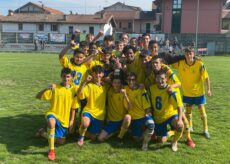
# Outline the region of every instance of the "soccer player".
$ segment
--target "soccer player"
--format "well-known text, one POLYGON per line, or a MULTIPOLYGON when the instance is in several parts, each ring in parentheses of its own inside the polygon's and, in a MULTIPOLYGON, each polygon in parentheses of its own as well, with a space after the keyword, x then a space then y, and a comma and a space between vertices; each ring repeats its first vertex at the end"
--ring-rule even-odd
POLYGON ((129 126, 131 121, 131 117, 127 114, 128 109, 131 107, 131 104, 125 89, 122 89, 124 83, 122 79, 124 79, 124 75, 123 75, 121 70, 117 69, 116 69, 113 74, 112 79, 112 85, 113 86, 108 89, 107 98, 107 117, 106 119, 108 122, 103 129, 98 138, 99 141, 103 141, 107 139, 114 133, 120 129, 121 129, 121 131, 119 135, 122 139, 121 135, 123 135, 127 130, 129 126))
POLYGON ((183 56, 173 56, 169 53, 164 52, 160 53, 158 52, 159 48, 159 47, 158 43, 154 40, 151 40, 149 43, 149 49, 151 52, 151 56, 153 57, 157 55, 161 57, 163 60, 164 58, 165 63, 170 65, 171 64, 178 62, 180 60, 182 60, 186 58, 183 56))
POLYGON ((195 58, 195 54, 194 49, 193 47, 189 47, 185 49, 185 60, 182 60, 172 65, 174 66, 172 67, 178 69, 179 75, 181 80, 183 92, 183 102, 186 103, 186 115, 188 119, 190 125, 190 129, 193 130, 192 123, 192 106, 194 105, 198 105, 199 110, 203 124, 203 131, 204 135, 208 140, 210 137, 208 130, 207 117, 204 104, 205 105, 206 103, 204 82, 206 82, 207 88, 207 96, 211 96, 210 82, 208 74, 206 69, 202 61, 195 58))
POLYGON ((83 49, 78 49, 74 51, 73 57, 69 60, 66 56, 65 54, 66 54, 70 47, 71 46, 67 46, 60 52, 59 56, 59 60, 61 64, 63 67, 71 69, 71 72, 73 76, 73 85, 76 85, 74 86, 79 87, 81 83, 85 79, 87 71, 87 66, 86 64, 82 64, 85 57, 84 53, 85 52, 81 50, 83 49))
POLYGON ((144 83, 145 81, 145 76, 146 78, 145 71, 145 67, 142 63, 140 57, 140 53, 136 51, 136 49, 134 47, 130 46, 126 46, 125 48, 124 46, 123 53, 125 54, 127 61, 126 60, 127 64, 127 70, 125 71, 130 72, 134 72, 136 74, 137 78, 137 82, 140 84, 144 83))
POLYGON ((172 143, 172 148, 173 152, 178 150, 177 143, 181 136, 183 131, 183 127, 184 127, 182 118, 183 114, 183 104, 181 100, 176 98, 180 97, 180 93, 175 90, 172 90, 172 92, 168 93, 168 88, 170 87, 167 83, 167 79, 165 71, 160 71, 156 76, 156 85, 152 85, 149 90, 150 94, 150 99, 152 104, 153 110, 153 115, 155 123, 155 131, 157 136, 161 142, 164 142, 164 137, 168 136, 167 135, 167 127, 168 123, 170 125, 172 129, 175 129, 175 134, 172 143))
MULTIPOLYGON (((169 88, 168 86, 168 92, 171 93, 173 89, 174 90, 175 90, 180 93, 180 92, 179 88, 181 87, 181 83, 177 76, 168 66, 163 63, 163 59, 159 56, 155 56, 152 60, 151 62, 152 64, 152 70, 153 70, 149 79, 149 82, 150 80, 151 84, 154 84, 153 81, 157 81, 155 79, 156 74, 160 71, 164 71, 166 72, 167 82, 170 86, 169 88)), ((195 144, 192 139, 190 134, 189 123, 183 111, 183 120, 185 128, 185 132, 187 139, 187 145, 193 148, 195 147, 195 144)), ((181 94, 175 94, 178 96, 177 99, 179 101, 181 101, 181 94)), ((172 131, 169 131, 168 134, 171 134, 169 133, 173 134, 172 131)), ((171 135, 167 136, 169 137, 171 135)))
MULTIPOLYGON (((63 68, 61 72, 61 78, 62 80, 60 84, 53 84, 39 92, 36 96, 37 99, 45 100, 50 101, 51 105, 49 109, 46 113, 46 116, 48 124, 48 136, 49 148, 48 159, 51 160, 55 160, 55 154, 54 147, 55 139, 59 138, 60 139, 61 139, 63 143, 65 141, 65 137, 68 131, 68 127, 73 125, 70 125, 70 117, 71 109, 74 110, 78 108, 79 108, 79 106, 76 95, 76 89, 71 85, 72 79, 71 70, 68 68, 63 68)), ((74 115, 73 116, 72 114, 71 119, 73 119, 74 115)))
POLYGON ((131 117, 131 125, 132 135, 134 139, 134 140, 139 141, 144 137, 142 145, 142 150, 147 150, 148 148, 148 142, 149 142, 154 131, 154 122, 152 118, 152 112, 149 98, 147 93, 145 89, 143 89, 139 88, 139 86, 137 82, 137 78, 135 74, 136 73, 131 72, 127 74, 127 80, 128 86, 125 87, 128 97, 130 100, 132 106, 128 111, 128 113, 131 117), (143 129, 145 126, 146 130, 144 131, 143 129))
POLYGON ((102 84, 102 79, 104 75, 104 71, 102 66, 97 65, 92 68, 92 76, 88 75, 85 81, 81 84, 77 94, 80 99, 86 99, 87 101, 86 105, 83 109, 80 128, 79 127, 79 132, 78 145, 81 146, 84 144, 84 138, 87 131, 87 129, 90 134, 90 138, 94 141, 99 133, 100 133, 102 125, 105 115, 105 111, 106 93, 108 88, 107 86, 102 84))

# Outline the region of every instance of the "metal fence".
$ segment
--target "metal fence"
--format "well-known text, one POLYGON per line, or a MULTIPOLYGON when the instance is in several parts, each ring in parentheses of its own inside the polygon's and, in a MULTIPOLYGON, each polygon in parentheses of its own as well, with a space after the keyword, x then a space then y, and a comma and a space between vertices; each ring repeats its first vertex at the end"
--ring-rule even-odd
MULTIPOLYGON (((45 39, 45 44, 49 47, 50 47, 55 51, 54 45, 56 46, 61 45, 59 46, 64 46, 68 43, 69 43, 71 38, 71 34, 45 34, 23 33, 16 33, 4 32, 0 32, 0 50, 3 51, 7 51, 10 46, 10 51, 13 50, 17 51, 18 50, 22 50, 27 51, 27 49, 22 49, 29 46, 31 51, 32 50, 36 39, 45 39), (23 48, 17 49, 17 48, 19 44, 23 48)), ((230 54, 230 34, 199 34, 198 37, 198 48, 203 48, 212 49, 213 54, 230 54)), ((164 39, 174 40, 176 38, 180 44, 181 43, 184 47, 189 45, 195 41, 195 34, 162 34, 160 35, 164 35, 164 39)), ((117 38, 115 33, 115 39, 116 37, 117 39, 120 34, 121 33, 117 33, 117 38)), ((130 34, 131 36, 136 34, 130 34)), ((58 51, 58 49, 55 50, 58 51)))

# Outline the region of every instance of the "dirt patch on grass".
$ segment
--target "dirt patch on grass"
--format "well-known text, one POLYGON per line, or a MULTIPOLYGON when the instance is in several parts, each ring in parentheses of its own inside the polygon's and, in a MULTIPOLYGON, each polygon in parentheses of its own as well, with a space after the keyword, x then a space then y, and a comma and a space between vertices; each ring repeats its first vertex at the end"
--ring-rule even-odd
POLYGON ((12 80, 0 80, 0 86, 15 86, 16 84, 16 82, 12 80))

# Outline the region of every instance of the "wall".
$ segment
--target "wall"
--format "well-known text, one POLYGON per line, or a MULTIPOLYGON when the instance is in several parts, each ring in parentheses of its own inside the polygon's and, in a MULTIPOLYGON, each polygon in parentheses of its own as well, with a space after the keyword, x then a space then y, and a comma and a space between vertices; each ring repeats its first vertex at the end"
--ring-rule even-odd
MULTIPOLYGON (((221 29, 221 18, 222 4, 223 4, 222 0, 200 0, 199 11, 199 23, 198 32, 201 33, 220 33, 221 29)), ((189 0, 183 0, 182 9, 181 28, 181 33, 194 33, 196 32, 196 28, 197 8, 197 0, 193 1, 189 0)))
POLYGON ((162 9, 162 32, 165 33, 171 33, 172 16, 172 0, 163 0, 162 9))

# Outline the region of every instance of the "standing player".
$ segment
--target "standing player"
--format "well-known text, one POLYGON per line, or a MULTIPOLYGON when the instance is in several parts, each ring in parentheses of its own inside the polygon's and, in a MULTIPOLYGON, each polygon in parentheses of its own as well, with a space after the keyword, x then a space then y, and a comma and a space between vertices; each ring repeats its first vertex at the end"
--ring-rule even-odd
POLYGON ((65 55, 69 49, 70 47, 71 46, 67 46, 60 52, 59 56, 59 60, 61 64, 63 67, 71 69, 71 72, 73 76, 73 85, 77 87, 77 89, 80 85, 82 81, 84 81, 86 75, 87 69, 87 68, 86 64, 82 64, 85 57, 84 52, 83 53, 82 49, 78 49, 74 51, 73 57, 69 60, 65 55))
POLYGON ((168 93, 168 88, 170 87, 167 83, 167 79, 165 71, 160 71, 156 76, 156 85, 152 85, 149 90, 150 92, 150 97, 153 109, 153 114, 155 122, 155 131, 157 136, 161 142, 164 142, 163 138, 167 136, 167 127, 168 123, 170 125, 172 129, 175 129, 175 135, 172 142, 172 150, 174 151, 178 151, 177 142, 180 138, 182 134, 184 125, 183 124, 182 118, 183 114, 183 104, 178 97, 180 97, 180 93, 175 90, 172 90, 172 92, 168 93))
MULTIPOLYGON (((51 160, 55 160, 54 143, 57 138, 61 139, 63 143, 65 141, 65 137, 68 131, 68 127, 71 126, 69 121, 70 119, 71 107, 73 111, 74 110, 80 107, 78 103, 75 103, 78 101, 73 101, 75 98, 76 90, 71 84, 72 79, 71 70, 68 68, 63 68, 61 72, 61 78, 62 80, 60 84, 53 84, 47 88, 39 92, 36 96, 37 99, 45 100, 50 101, 51 105, 49 109, 46 114, 46 116, 48 124, 48 134, 49 150, 48 159, 51 160)), ((74 116, 72 114, 71 118, 72 120, 74 116)))
POLYGON ((181 79, 183 92, 183 102, 187 104, 186 107, 186 115, 189 121, 191 131, 192 129, 193 131, 192 122, 192 106, 194 105, 198 105, 199 110, 203 124, 203 131, 206 138, 210 138, 210 135, 208 131, 207 117, 204 105, 206 104, 205 94, 204 81, 206 82, 207 88, 207 95, 211 97, 210 82, 207 71, 202 61, 198 60, 196 60, 194 50, 194 48, 190 47, 189 47, 185 49, 185 60, 182 60, 174 64, 173 65, 174 68, 178 69, 179 74, 181 79))

